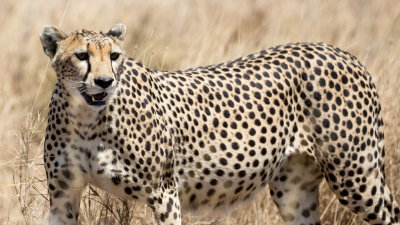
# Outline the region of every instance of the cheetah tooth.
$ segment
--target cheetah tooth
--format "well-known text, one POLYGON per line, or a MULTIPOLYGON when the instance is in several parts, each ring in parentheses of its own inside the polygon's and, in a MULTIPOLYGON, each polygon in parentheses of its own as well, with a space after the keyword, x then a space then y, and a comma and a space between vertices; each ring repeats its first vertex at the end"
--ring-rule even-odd
POLYGON ((97 100, 93 97, 92 96, 92 101, 95 102, 97 100))

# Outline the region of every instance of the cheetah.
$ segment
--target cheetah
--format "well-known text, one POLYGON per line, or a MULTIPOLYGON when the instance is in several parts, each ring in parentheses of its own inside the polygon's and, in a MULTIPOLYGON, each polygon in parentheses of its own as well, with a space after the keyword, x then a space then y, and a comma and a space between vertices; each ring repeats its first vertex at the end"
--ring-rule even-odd
POLYGON ((375 87, 367 70, 354 56, 333 46, 320 43, 296 43, 278 46, 225 63, 173 72, 158 71, 146 67, 140 62, 125 56, 123 42, 126 32, 125 24, 116 24, 107 33, 84 30, 77 31, 68 35, 53 26, 45 26, 40 36, 44 51, 50 58, 57 75, 57 82, 50 102, 44 149, 44 159, 50 199, 49 224, 77 224, 81 194, 86 185, 94 185, 125 200, 144 201, 153 211, 158 224, 181 224, 181 212, 199 210, 218 210, 248 200, 268 185, 272 196, 284 221, 288 224, 321 224, 318 200, 318 186, 324 178, 341 203, 372 224, 399 224, 399 208, 385 182, 384 167, 384 138, 381 108, 375 87))

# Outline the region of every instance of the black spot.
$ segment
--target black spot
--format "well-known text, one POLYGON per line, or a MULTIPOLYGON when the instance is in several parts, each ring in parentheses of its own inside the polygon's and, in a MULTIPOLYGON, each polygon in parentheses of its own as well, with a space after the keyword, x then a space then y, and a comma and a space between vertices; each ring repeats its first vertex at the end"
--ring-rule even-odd
POLYGON ((121 178, 118 176, 114 176, 113 175, 112 180, 115 185, 119 185, 121 182, 121 178))
POLYGON ((307 82, 306 87, 307 90, 311 92, 312 90, 313 92, 313 86, 311 82, 307 82))
POLYGON ((61 180, 58 181, 58 182, 61 188, 65 190, 69 189, 69 185, 65 182, 61 180))
POLYGON ((143 82, 147 82, 147 78, 145 74, 144 75, 142 72, 141 77, 143 81, 143 82))
POLYGON ((219 163, 220 161, 221 165, 227 165, 227 160, 224 158, 220 158, 219 163))
POLYGON ((226 173, 222 170, 220 169, 216 171, 216 175, 218 176, 222 176, 226 173))
POLYGON ((197 189, 201 189, 202 187, 202 183, 198 182, 197 184, 196 182, 195 188, 197 189))
POLYGON ((323 127, 328 128, 329 128, 330 124, 329 120, 327 119, 325 119, 322 121, 323 127))
POLYGON ((124 187, 126 188, 124 190, 126 194, 131 195, 132 193, 132 189, 128 187, 124 187))
POLYGON ((318 92, 314 92, 314 99, 318 101, 322 100, 321 99, 321 94, 318 92))

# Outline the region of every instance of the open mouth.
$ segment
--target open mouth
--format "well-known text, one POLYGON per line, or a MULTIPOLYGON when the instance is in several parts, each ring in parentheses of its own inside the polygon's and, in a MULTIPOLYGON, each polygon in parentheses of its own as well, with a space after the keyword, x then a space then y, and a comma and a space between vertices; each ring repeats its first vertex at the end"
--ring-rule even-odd
POLYGON ((106 101, 105 100, 106 95, 107 97, 107 93, 103 92, 98 93, 96 94, 90 95, 85 92, 81 91, 81 94, 89 105, 99 106, 104 105, 105 105, 106 101))

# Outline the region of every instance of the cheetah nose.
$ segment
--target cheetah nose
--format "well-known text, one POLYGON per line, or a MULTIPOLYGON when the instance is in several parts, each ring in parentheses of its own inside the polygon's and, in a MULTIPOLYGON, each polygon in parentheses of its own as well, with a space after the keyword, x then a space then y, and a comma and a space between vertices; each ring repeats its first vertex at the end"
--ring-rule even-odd
POLYGON ((99 79, 95 79, 94 82, 97 85, 105 89, 106 88, 110 86, 114 80, 113 78, 97 78, 99 79))

